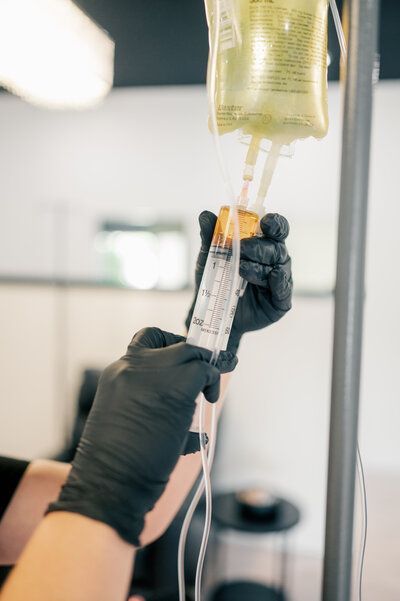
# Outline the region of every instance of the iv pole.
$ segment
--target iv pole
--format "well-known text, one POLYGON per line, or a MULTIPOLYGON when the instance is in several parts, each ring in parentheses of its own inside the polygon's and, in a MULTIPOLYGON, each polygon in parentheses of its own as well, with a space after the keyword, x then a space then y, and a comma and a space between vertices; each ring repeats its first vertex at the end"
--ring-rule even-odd
POLYGON ((372 105, 372 80, 376 53, 379 16, 379 0, 348 0, 345 6, 349 19, 348 54, 346 76, 342 142, 341 179, 336 282, 330 430, 323 587, 322 601, 350 601, 351 592, 355 477, 363 319, 365 255, 372 105))

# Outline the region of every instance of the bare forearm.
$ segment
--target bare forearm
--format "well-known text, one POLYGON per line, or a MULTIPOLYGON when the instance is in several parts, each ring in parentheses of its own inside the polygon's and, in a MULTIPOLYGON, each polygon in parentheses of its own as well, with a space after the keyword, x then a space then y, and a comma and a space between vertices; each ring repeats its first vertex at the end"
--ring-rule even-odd
POLYGON ((59 512, 46 516, 41 522, 24 550, 18 563, 6 583, 0 596, 0 601, 55 601, 122 601, 126 598, 133 566, 134 548, 119 537, 115 531, 105 524, 73 513, 59 512))
MULTIPOLYGON (((0 523, 0 564, 15 564, 27 542, 42 519, 48 505, 57 498, 61 487, 65 482, 71 468, 69 464, 46 460, 35 460, 28 467, 0 523)), ((180 458, 165 491, 153 510, 146 517, 145 526, 141 539, 142 545, 146 546, 161 536, 171 523, 197 479, 201 466, 200 454, 180 458)), ((229 379, 229 373, 221 376, 221 399, 223 400, 229 379)), ((219 400, 217 412, 220 412, 222 404, 219 400)), ((209 422, 206 429, 209 431, 209 422)))
POLYGON ((46 460, 34 460, 28 467, 20 482, 10 503, 0 523, 0 564, 14 564, 17 560, 26 544, 41 520, 49 503, 56 499, 61 487, 64 483, 70 470, 70 465, 58 462, 46 460))
MULTIPOLYGON (((172 522, 193 486, 200 472, 201 466, 201 458, 199 453, 192 455, 182 456, 179 460, 171 476, 166 489, 152 511, 147 514, 141 540, 143 546, 147 545, 161 536, 172 522)), ((217 411, 218 417, 222 409, 225 395, 231 374, 225 374, 221 376, 221 390, 220 399, 218 402, 217 411)), ((210 407, 208 407, 207 416, 207 423, 206 430, 210 432, 210 407)))

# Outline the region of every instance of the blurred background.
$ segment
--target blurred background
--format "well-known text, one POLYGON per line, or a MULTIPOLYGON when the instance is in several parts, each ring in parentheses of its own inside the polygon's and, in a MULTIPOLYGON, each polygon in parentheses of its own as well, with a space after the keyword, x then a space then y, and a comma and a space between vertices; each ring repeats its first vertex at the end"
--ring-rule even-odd
MULTIPOLYGON (((80 0, 77 4, 115 40, 115 71, 113 88, 100 105, 84 110, 51 110, 31 104, 6 91, 0 92, 0 454, 30 457, 55 456, 68 446, 77 416, 77 401, 85 369, 99 370, 121 354, 135 331, 148 324, 183 334, 185 316, 193 294, 193 267, 199 247, 198 214, 206 208, 217 213, 224 196, 212 140, 208 131, 205 80, 208 46, 203 4, 200 0, 80 0)), ((240 364, 233 377, 220 432, 220 441, 214 475, 214 491, 221 493, 258 485, 292 502, 302 516, 291 537, 292 600, 317 600, 323 547, 336 241, 341 133, 341 89, 338 81, 339 51, 330 22, 329 112, 331 126, 326 140, 298 142, 293 159, 281 159, 271 190, 268 209, 284 214, 292 224, 288 245, 293 260, 295 294, 292 312, 280 323, 262 332, 247 335, 240 350, 240 364)), ((369 513, 369 532, 365 577, 365 601, 399 599, 400 479, 400 390, 397 377, 400 364, 398 301, 400 293, 398 224, 400 217, 397 176, 400 127, 400 4, 394 0, 382 0, 380 41, 381 69, 375 97, 372 148, 365 326, 360 431, 360 446, 366 470, 369 513)), ((225 578, 264 578, 268 538, 242 535, 221 537, 225 578)))

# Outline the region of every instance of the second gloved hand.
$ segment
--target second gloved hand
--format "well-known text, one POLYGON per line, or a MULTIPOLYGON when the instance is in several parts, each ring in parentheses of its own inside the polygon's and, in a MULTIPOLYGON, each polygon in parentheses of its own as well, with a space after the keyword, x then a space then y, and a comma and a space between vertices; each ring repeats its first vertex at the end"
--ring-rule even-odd
MULTIPOLYGON (((222 363, 229 364, 229 358, 236 354, 242 335, 246 332, 261 329, 279 320, 291 308, 292 292, 292 283, 291 262, 285 242, 289 232, 289 225, 286 219, 278 214, 267 214, 260 220, 261 236, 241 240, 240 274, 248 283, 244 294, 239 300, 229 340, 228 347, 229 354, 221 353, 222 363)), ((189 329, 198 291, 202 277, 217 218, 214 214, 208 211, 204 211, 199 215, 200 231, 202 244, 196 265, 195 278, 195 295, 185 323, 188 330, 189 329)), ((232 362, 231 369, 226 365, 223 371, 233 369, 236 363, 232 362)))
POLYGON ((100 379, 97 393, 72 465, 72 469, 57 501, 50 506, 49 511, 63 511, 77 513, 108 524, 131 544, 138 545, 146 514, 151 510, 163 492, 170 476, 185 446, 195 409, 195 400, 202 390, 208 402, 216 402, 219 395, 220 372, 208 363, 211 357, 210 351, 186 344, 183 338, 155 328, 146 328, 135 335, 124 356, 105 369, 100 379))

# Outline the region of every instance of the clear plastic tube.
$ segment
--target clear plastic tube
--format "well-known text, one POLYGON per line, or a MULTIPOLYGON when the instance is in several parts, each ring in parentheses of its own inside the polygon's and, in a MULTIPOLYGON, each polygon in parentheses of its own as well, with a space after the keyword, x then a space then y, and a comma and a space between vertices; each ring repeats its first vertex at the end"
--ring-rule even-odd
MULTIPOLYGON (((184 556, 188 532, 192 518, 205 489, 206 492, 206 515, 196 571, 195 588, 195 601, 201 601, 201 584, 206 550, 211 526, 212 510, 212 494, 210 474, 216 446, 216 410, 214 405, 212 411, 209 452, 203 445, 205 426, 204 422, 205 406, 205 401, 203 397, 200 401, 199 436, 203 475, 189 507, 182 526, 178 550, 178 573, 179 601, 185 601, 186 597, 185 592, 184 556)), ((215 0, 213 20, 206 10, 209 27, 209 42, 210 54, 208 80, 208 98, 210 116, 215 146, 219 165, 231 207, 229 218, 233 220, 232 262, 234 277, 232 281, 228 306, 231 306, 240 281, 239 271, 240 255, 240 237, 239 218, 237 209, 234 205, 235 196, 223 158, 218 131, 215 104, 218 45, 220 26, 220 5, 219 0, 215 0)), ((216 363, 222 346, 224 329, 222 325, 215 343, 211 362, 216 363)))
POLYGON ((279 157, 281 148, 281 143, 273 141, 267 157, 260 182, 256 200, 253 209, 260 214, 264 206, 264 202, 270 186, 279 157))
MULTIPOLYGON (((211 464, 208 461, 206 445, 204 438, 201 433, 200 436, 200 449, 203 473, 203 478, 206 502, 206 513, 202 539, 197 563, 195 583, 195 600, 201 601, 201 592, 202 578, 205 556, 207 548, 209 536, 211 528, 212 508, 211 464)), ((205 432, 205 406, 206 402, 203 396, 200 403, 200 424, 199 433, 205 432)))
POLYGON ((331 10, 334 21, 335 26, 340 48, 343 60, 346 60, 347 54, 347 45, 346 41, 339 12, 337 7, 336 0, 329 0, 331 10))
MULTIPOLYGON (((206 516, 196 572, 195 597, 196 601, 201 601, 201 584, 206 550, 210 532, 212 512, 212 496, 210 474, 214 456, 216 443, 216 409, 214 404, 212 408, 210 438, 208 456, 206 449, 203 445, 205 428, 204 415, 206 403, 203 396, 199 401, 199 435, 203 473, 203 477, 195 493, 184 520, 181 531, 178 550, 178 573, 179 601, 185 601, 184 556, 188 532, 193 515, 205 489, 206 492, 206 516)), ((231 286, 228 307, 232 306, 237 291, 240 287, 241 279, 239 275, 240 249, 239 224, 238 212, 236 207, 230 207, 230 214, 234 227, 234 234, 232 242, 232 267, 234 275, 231 286)), ((225 324, 222 323, 219 333, 216 339, 211 362, 216 364, 224 338, 225 324)), ((218 402, 223 403, 223 399, 218 402)))
MULTIPOLYGON (((184 519, 180 535, 178 551, 178 575, 179 601, 186 601, 185 593, 184 560, 184 556, 188 531, 195 511, 202 496, 205 486, 203 477, 199 483, 184 519)), ((209 470, 211 470, 214 458, 216 443, 216 427, 217 423, 216 414, 216 408, 213 404, 212 411, 209 448, 208 453, 208 460, 209 470)), ((222 399, 218 402, 222 404, 224 399, 222 399)))
MULTIPOLYGON (((206 492, 206 515, 199 557, 196 571, 195 596, 196 601, 201 601, 201 585, 204 562, 211 524, 212 510, 212 495, 210 474, 215 451, 216 439, 216 411, 214 405, 212 409, 212 419, 210 435, 210 444, 208 453, 204 445, 205 417, 205 400, 203 396, 200 401, 199 438, 200 442, 203 476, 195 493, 184 520, 179 543, 178 562, 179 601, 185 601, 184 557, 186 540, 192 517, 205 489, 206 492)), ((240 286, 239 266, 240 260, 240 239, 239 218, 232 185, 223 158, 218 130, 217 119, 215 105, 217 66, 221 11, 220 0, 214 0, 213 4, 214 10, 213 18, 208 14, 206 5, 206 12, 209 29, 209 38, 210 58, 208 68, 208 97, 210 117, 218 162, 231 207, 229 217, 234 223, 234 233, 232 245, 232 262, 234 275, 228 307, 232 304, 236 291, 240 286)), ((331 7, 342 51, 346 51, 345 40, 335 0, 330 0, 331 7)), ((270 178, 271 164, 276 163, 279 153, 273 152, 265 175, 266 186, 261 186, 261 192, 268 189, 270 178)), ((222 326, 216 341, 211 362, 215 363, 219 355, 222 342, 224 328, 222 326)), ((225 0, 225 10, 229 12, 231 5, 230 0, 225 0)), ((238 23, 234 22, 236 29, 238 23)))
POLYGON ((368 523, 367 498, 365 479, 361 455, 358 443, 357 445, 357 471, 362 519, 360 544, 358 558, 356 581, 358 601, 362 601, 362 593, 363 573, 366 547, 368 523))
POLYGON ((217 115, 215 106, 217 71, 218 52, 220 29, 220 0, 214 0, 213 4, 214 8, 213 20, 207 9, 207 1, 204 2, 208 26, 209 56, 207 79, 208 85, 207 84, 209 112, 217 158, 221 174, 224 181, 227 197, 232 205, 235 197, 231 181, 223 157, 220 140, 218 133, 217 115))
MULTIPOLYGON (((206 513, 203 534, 196 571, 195 586, 195 601, 201 601, 201 590, 202 578, 205 556, 211 527, 212 511, 212 493, 211 480, 210 476, 214 451, 210 463, 207 459, 207 453, 204 443, 205 422, 204 418, 205 408, 205 401, 203 397, 200 407, 200 418, 199 437, 201 448, 201 454, 204 486, 206 498, 206 513)), ((230 206, 230 218, 232 218, 234 226, 234 233, 232 243, 232 263, 234 276, 230 292, 228 307, 232 306, 237 291, 240 287, 239 265, 240 263, 240 230, 237 206, 230 206)), ((221 326, 211 362, 216 363, 222 348, 225 325, 221 323, 221 326)), ((213 428, 214 448, 216 441, 216 424, 213 428)), ((212 421, 216 421, 215 407, 213 407, 212 421)))

